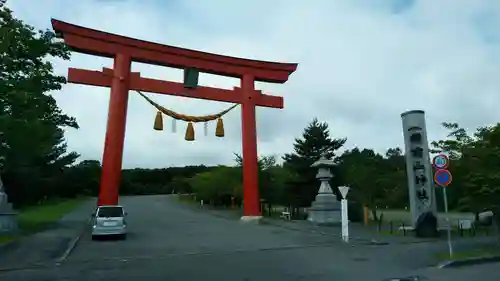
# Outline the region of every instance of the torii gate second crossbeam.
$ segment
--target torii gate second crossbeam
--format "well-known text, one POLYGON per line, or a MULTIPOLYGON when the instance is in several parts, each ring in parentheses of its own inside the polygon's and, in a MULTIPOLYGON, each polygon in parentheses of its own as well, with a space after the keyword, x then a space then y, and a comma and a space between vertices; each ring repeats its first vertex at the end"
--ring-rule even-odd
POLYGON ((255 89, 254 82, 259 81, 275 83, 285 83, 290 75, 296 70, 298 64, 258 61, 224 56, 159 44, 121 36, 83 27, 52 19, 52 27, 73 51, 98 56, 114 58, 113 69, 105 68, 99 71, 69 68, 68 81, 73 83, 105 87, 111 88, 105 144, 103 155, 102 170, 98 205, 114 205, 118 202, 125 132, 128 97, 129 90, 134 90, 241 104, 242 110, 243 181, 244 193, 244 219, 260 218, 260 203, 258 189, 258 165, 255 106, 283 108, 283 97, 267 95, 255 89), (141 77, 140 73, 130 71, 132 61, 184 69, 193 68, 203 72, 239 78, 242 85, 231 90, 208 87, 199 87, 187 90, 182 83, 173 82, 141 77))

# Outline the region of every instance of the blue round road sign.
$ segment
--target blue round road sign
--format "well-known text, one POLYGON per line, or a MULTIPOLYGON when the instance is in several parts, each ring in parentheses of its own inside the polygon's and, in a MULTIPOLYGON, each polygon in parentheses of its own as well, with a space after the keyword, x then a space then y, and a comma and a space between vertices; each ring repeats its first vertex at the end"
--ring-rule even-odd
POLYGON ((439 186, 444 187, 448 186, 452 181, 452 177, 451 173, 447 170, 443 169, 440 169, 436 171, 434 175, 434 180, 439 186))
POLYGON ((433 166, 437 169, 446 169, 449 165, 449 159, 447 155, 443 154, 439 154, 433 158, 433 166))

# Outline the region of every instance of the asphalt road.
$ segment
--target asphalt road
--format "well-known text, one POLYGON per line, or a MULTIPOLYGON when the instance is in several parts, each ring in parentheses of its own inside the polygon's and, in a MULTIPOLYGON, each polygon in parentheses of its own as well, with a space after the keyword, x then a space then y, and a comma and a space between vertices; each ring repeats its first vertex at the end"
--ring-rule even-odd
MULTIPOLYGON (((451 274, 459 279, 448 279, 446 271, 428 268, 424 260, 419 261, 410 247, 420 247, 416 245, 380 247, 343 244, 335 237, 289 230, 269 225, 258 225, 214 216, 181 204, 174 199, 167 196, 122 197, 121 203, 127 209, 130 232, 127 241, 112 240, 92 241, 88 230, 83 236, 69 257, 62 264, 0 273, 0 280, 30 281, 53 280, 91 281, 106 280, 222 280, 257 280, 262 281, 291 280, 344 280, 375 281, 390 277, 422 274, 437 280, 471 280, 459 278, 468 275, 455 269, 451 274)), ((491 273, 491 279, 483 273, 481 281, 496 280, 491 273)))

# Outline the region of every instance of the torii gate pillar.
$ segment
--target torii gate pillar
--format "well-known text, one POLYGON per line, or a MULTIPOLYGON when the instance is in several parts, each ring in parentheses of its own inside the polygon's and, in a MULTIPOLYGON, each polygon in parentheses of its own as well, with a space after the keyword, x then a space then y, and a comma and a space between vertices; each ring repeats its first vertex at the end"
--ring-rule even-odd
POLYGON ((243 173, 244 213, 243 220, 251 220, 255 218, 260 218, 260 204, 258 184, 258 161, 257 146, 255 105, 253 101, 254 87, 254 78, 248 75, 244 75, 241 80, 241 87, 243 91, 242 110, 241 108, 242 120, 242 131, 243 173))
POLYGON ((111 187, 120 187, 122 163, 126 126, 128 100, 130 79, 131 65, 131 59, 128 55, 117 54, 114 60, 113 73, 106 131, 103 155, 101 179, 98 201, 98 205, 114 205, 118 204, 119 190, 111 187))

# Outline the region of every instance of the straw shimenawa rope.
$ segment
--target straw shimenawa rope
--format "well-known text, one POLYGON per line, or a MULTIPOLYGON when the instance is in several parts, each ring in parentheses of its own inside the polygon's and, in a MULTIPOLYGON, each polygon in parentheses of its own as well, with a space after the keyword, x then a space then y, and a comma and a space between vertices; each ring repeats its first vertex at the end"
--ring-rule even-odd
POLYGON ((137 91, 137 92, 159 111, 168 116, 177 120, 180 120, 188 122, 206 122, 215 120, 222 117, 222 116, 226 114, 237 106, 239 105, 237 104, 236 104, 232 106, 227 109, 216 114, 203 116, 191 116, 177 113, 164 107, 163 107, 155 102, 139 91, 137 91))
POLYGON ((163 124, 162 113, 176 120, 180 120, 188 122, 185 139, 189 141, 194 141, 194 131, 193 122, 207 122, 212 121, 217 119, 217 123, 215 135, 218 137, 224 137, 224 132, 223 121, 221 117, 226 114, 237 106, 238 104, 233 105, 227 109, 216 114, 203 116, 191 116, 177 113, 162 106, 158 104, 139 91, 137 91, 141 96, 158 110, 155 120, 154 125, 154 130, 163 130, 163 124))

